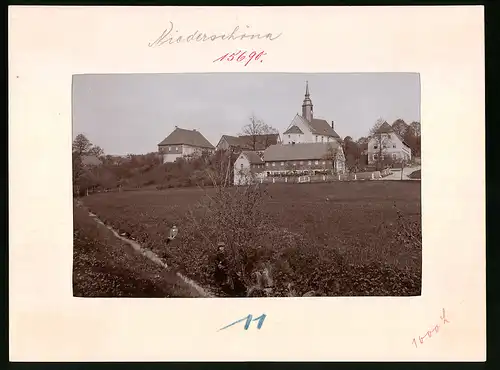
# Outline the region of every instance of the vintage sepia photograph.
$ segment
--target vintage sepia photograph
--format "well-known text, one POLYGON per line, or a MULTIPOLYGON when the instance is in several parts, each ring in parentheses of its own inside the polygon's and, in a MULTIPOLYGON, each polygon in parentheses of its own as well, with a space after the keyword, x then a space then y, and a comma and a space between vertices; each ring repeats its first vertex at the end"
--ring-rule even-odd
POLYGON ((422 279, 420 74, 416 73, 190 73, 182 74, 74 74, 72 84, 73 257, 73 295, 77 297, 135 297, 168 298, 404 296, 420 296, 422 279))

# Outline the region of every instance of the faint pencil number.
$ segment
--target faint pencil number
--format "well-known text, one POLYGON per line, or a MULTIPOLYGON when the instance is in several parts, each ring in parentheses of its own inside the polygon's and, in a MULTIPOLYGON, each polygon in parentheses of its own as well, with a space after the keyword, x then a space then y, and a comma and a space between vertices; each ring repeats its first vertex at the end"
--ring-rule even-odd
POLYGON ((446 313, 444 307, 442 310, 442 315, 440 315, 441 323, 441 325, 437 324, 432 328, 426 332, 423 336, 418 335, 418 342, 416 338, 412 338, 412 343, 417 349, 420 345, 424 344, 424 340, 427 338, 431 338, 433 335, 438 333, 441 327, 445 325, 450 323, 450 322, 446 317, 446 313))
POLYGON ((248 330, 250 326, 252 321, 257 321, 257 325, 256 327, 259 331, 262 327, 266 316, 265 314, 259 315, 261 316, 254 318, 250 313, 249 315, 234 322, 226 326, 225 326, 218 330, 219 331, 223 330, 242 322, 245 322, 244 329, 244 330, 248 330))

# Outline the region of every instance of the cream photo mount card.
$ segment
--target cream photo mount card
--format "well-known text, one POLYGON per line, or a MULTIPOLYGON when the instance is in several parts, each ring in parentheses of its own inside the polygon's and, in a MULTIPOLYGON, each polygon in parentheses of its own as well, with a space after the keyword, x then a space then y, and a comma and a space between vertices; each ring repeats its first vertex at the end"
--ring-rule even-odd
POLYGON ((9 337, 11 361, 482 361, 486 360, 484 132, 484 10, 481 6, 383 7, 59 7, 13 6, 9 8, 9 235, 9 337), (472 129, 477 140, 468 139, 472 129))

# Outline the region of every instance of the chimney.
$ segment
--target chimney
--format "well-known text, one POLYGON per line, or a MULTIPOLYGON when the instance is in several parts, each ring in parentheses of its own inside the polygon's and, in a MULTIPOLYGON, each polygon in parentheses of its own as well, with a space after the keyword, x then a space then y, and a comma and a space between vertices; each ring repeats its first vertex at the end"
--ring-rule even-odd
POLYGON ((333 120, 331 124, 332 128, 333 130, 334 128, 334 122, 333 120))
POLYGON ((176 130, 178 127, 179 126, 175 126, 176 130))

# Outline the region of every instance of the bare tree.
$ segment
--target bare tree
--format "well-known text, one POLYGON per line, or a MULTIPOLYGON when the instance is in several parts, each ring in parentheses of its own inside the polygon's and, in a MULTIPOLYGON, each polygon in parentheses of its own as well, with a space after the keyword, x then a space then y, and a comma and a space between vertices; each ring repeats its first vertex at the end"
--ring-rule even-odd
POLYGON ((242 128, 241 136, 248 136, 248 145, 250 150, 257 151, 259 144, 263 145, 267 148, 271 143, 271 135, 278 133, 278 130, 268 125, 262 120, 258 118, 254 114, 249 118, 250 122, 242 128))
POLYGON ((332 169, 332 174, 335 175, 338 173, 338 162, 343 159, 343 155, 342 150, 340 146, 334 146, 331 144, 327 147, 327 151, 324 156, 323 158, 327 160, 331 163, 332 169))
POLYGON ((376 167, 379 171, 381 169, 383 161, 384 155, 386 152, 387 147, 390 143, 390 140, 387 135, 380 130, 383 125, 388 123, 380 118, 379 118, 374 125, 370 130, 371 140, 373 140, 373 147, 376 151, 377 149, 376 167))

